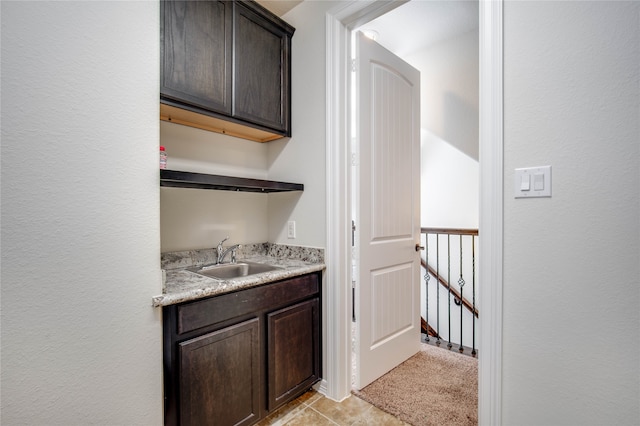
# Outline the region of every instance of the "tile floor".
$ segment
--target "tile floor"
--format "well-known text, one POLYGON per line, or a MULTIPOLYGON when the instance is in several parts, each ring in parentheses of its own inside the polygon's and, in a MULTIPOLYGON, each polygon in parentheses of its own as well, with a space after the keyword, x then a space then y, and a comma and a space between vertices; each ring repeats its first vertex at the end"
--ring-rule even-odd
POLYGON ((311 425, 316 426, 330 425, 351 426, 369 425, 384 426, 408 426, 408 424, 368 403, 352 395, 340 403, 330 400, 314 390, 310 390, 295 400, 284 406, 260 422, 258 426, 270 425, 285 426, 307 426, 311 425))

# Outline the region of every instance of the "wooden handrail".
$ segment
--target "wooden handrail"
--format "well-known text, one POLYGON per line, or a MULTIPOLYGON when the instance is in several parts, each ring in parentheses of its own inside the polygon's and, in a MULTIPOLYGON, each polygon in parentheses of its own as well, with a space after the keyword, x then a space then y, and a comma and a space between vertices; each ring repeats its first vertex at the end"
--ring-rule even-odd
POLYGON ((447 228, 421 227, 421 233, 425 234, 444 234, 467 235, 473 235, 478 236, 478 229, 469 229, 447 228))
POLYGON ((438 275, 437 271, 433 269, 430 265, 426 265, 425 259, 421 259, 421 264, 432 276, 436 277, 441 285, 446 288, 471 312, 473 312, 476 317, 479 317, 479 312, 477 308, 474 309, 473 305, 465 298, 461 297, 461 296, 457 289, 450 287, 446 279, 439 275, 438 275))
POLYGON ((421 316, 421 330, 423 333, 433 337, 437 337, 438 338, 439 336, 437 332, 432 326, 428 324, 426 320, 421 316))

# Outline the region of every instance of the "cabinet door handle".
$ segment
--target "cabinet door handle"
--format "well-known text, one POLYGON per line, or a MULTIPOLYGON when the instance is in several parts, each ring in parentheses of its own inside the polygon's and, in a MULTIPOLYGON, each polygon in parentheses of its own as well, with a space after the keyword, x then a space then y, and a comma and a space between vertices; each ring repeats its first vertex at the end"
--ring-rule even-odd
POLYGON ((425 249, 425 247, 420 245, 419 243, 416 243, 415 247, 415 251, 418 252, 425 249))

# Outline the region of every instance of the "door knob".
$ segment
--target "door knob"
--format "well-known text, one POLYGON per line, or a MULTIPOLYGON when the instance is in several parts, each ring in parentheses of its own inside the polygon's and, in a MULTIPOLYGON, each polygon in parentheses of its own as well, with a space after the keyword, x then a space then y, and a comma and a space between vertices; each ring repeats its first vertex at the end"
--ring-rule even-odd
POLYGON ((421 250, 423 250, 426 248, 423 246, 421 246, 418 242, 415 246, 415 251, 417 252, 421 250))

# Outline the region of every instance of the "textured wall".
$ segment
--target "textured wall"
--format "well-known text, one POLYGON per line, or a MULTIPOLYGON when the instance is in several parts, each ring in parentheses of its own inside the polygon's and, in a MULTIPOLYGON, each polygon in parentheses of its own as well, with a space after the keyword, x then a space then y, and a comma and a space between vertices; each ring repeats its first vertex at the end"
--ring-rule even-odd
POLYGON ((325 34, 325 14, 336 2, 322 2, 313 1, 301 3, 282 17, 296 28, 292 45, 292 137, 288 140, 283 140, 270 143, 268 155, 269 178, 276 180, 285 180, 304 183, 306 191, 298 196, 291 194, 276 194, 269 197, 269 241, 275 243, 324 247, 326 235, 326 152, 326 119, 325 34), (297 227, 297 239, 287 239, 287 220, 295 220, 297 227))
POLYGON ((421 127, 450 144, 477 162, 478 158, 479 116, 479 33, 476 29, 437 43, 404 59, 421 71, 421 127))
POLYGON ((479 90, 479 52, 478 29, 447 39, 404 58, 421 72, 421 226, 464 228, 478 228, 479 178, 478 150, 479 90))
MULTIPOLYGON (((268 198, 276 195, 225 191, 173 188, 162 188, 160 192, 161 252, 215 247, 218 242, 229 235, 230 239, 227 243, 258 243, 268 241, 268 198)), ((168 153, 168 169, 263 179, 267 178, 267 144, 254 142, 171 123, 160 122, 160 143, 165 146, 168 153)))
POLYGON ((640 420, 640 333, 640 189, 639 161, 640 137, 640 2, 510 2, 504 4, 504 159, 504 283, 503 424, 638 424, 640 420), (514 168, 540 165, 552 165, 553 197, 544 199, 513 199, 514 168))
POLYGON ((158 425, 162 423, 162 368, 160 311, 151 307, 151 297, 161 291, 159 255, 158 123, 159 41, 158 4, 153 2, 1 2, 2 25, 2 307, 1 424, 57 425, 97 424, 158 425))
POLYGON ((421 136, 421 226, 478 229, 479 201, 479 162, 466 155, 448 143, 429 132, 422 130, 421 136))

